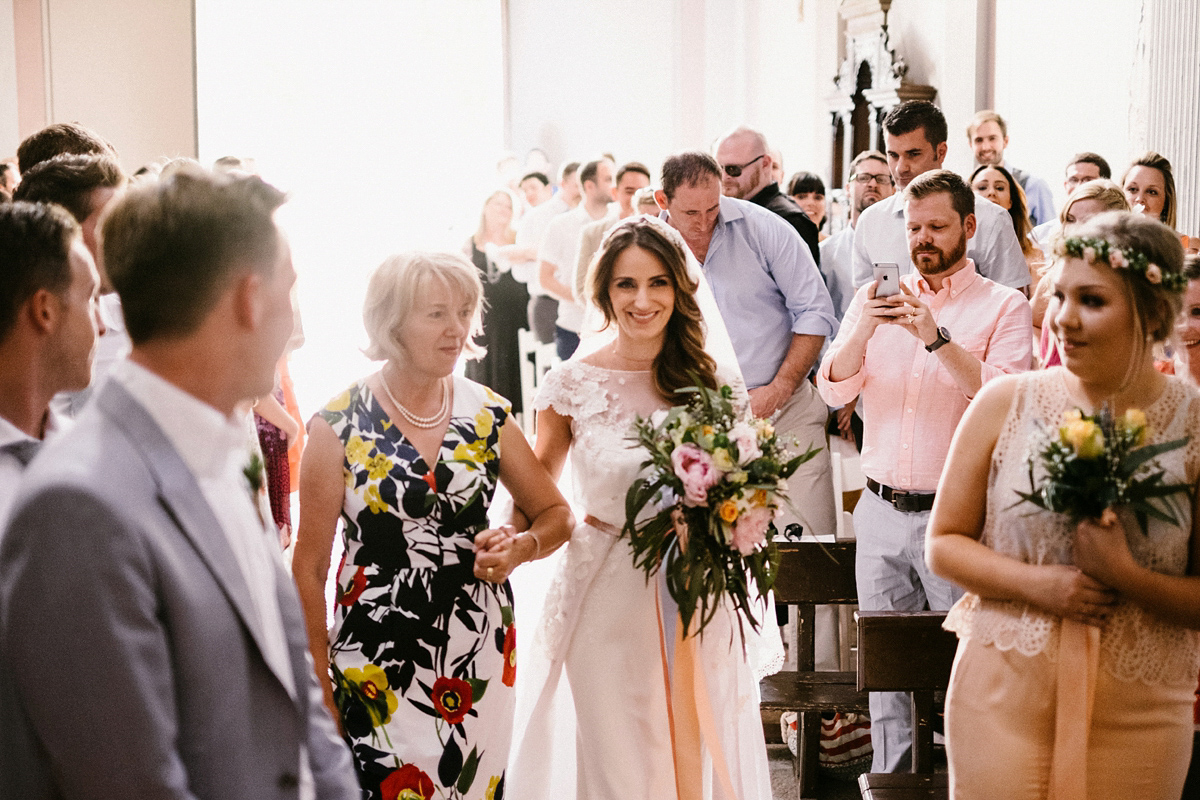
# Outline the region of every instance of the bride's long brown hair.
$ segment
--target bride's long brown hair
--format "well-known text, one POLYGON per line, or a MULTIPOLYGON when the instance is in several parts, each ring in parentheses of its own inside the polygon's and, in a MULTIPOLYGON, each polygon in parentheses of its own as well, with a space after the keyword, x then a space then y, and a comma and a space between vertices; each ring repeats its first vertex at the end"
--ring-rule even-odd
POLYGON ((652 375, 655 388, 667 402, 678 403, 677 390, 695 384, 696 380, 710 389, 717 388, 716 361, 704 350, 705 332, 703 316, 694 296, 699 284, 688 275, 686 258, 680 244, 675 241, 656 223, 640 216, 621 223, 608 234, 588 270, 587 287, 592 300, 604 315, 606 327, 614 322, 615 314, 609 294, 617 257, 629 247, 638 247, 654 256, 663 266, 674 291, 674 308, 665 330, 663 344, 652 365, 652 375))

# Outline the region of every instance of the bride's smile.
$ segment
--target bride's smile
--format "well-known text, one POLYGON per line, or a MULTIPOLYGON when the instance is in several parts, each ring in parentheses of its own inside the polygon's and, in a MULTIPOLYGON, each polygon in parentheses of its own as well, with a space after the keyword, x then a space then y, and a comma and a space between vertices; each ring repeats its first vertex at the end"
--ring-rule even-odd
POLYGON ((632 246, 622 252, 615 261, 610 296, 621 337, 643 340, 660 340, 675 306, 675 292, 667 272, 658 258, 640 247, 632 246))

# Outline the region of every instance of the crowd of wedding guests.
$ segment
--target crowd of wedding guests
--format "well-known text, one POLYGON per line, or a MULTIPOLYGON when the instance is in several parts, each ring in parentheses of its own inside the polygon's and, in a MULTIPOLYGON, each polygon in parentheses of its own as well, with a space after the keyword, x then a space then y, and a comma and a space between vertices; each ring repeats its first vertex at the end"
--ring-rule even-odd
MULTIPOLYGON (((1179 798, 1189 777, 1200 654, 1200 544, 1194 507, 1200 464, 1200 271, 1190 239, 1175 230, 1178 203, 1169 159, 1147 152, 1115 177, 1103 156, 1082 150, 1064 166, 1066 201, 1056 214, 1048 182, 1007 162, 1008 124, 995 111, 979 111, 965 128, 978 167, 966 177, 941 169, 951 142, 946 118, 931 102, 901 103, 883 119, 883 149, 856 153, 837 203, 814 172, 786 173, 763 132, 739 126, 704 150, 671 154, 658 169, 604 155, 552 169, 540 150, 504 169, 461 253, 404 252, 386 259, 363 289, 369 357, 382 363, 306 420, 294 402, 287 355, 302 344, 289 245, 273 216, 287 198, 243 159, 159 161, 126 176, 111 143, 79 124, 55 124, 29 137, 0 169, 0 789, 2 797, 539 798, 573 787, 578 797, 771 797, 756 681, 778 666, 773 618, 748 648, 731 634, 692 645, 676 636, 670 599, 643 578, 620 539, 625 495, 644 457, 622 442, 634 419, 670 407, 688 383, 734 383, 743 414, 767 419, 800 450, 820 449, 788 482, 789 507, 775 520, 781 536, 832 539, 837 528, 828 437, 842 437, 859 450, 867 488, 854 510, 859 607, 870 610, 944 610, 961 641, 945 709, 952 796, 1179 798), (1142 419, 1147 443, 1186 442, 1160 454, 1153 467, 1194 491, 1147 524, 1123 507, 1080 521, 1017 503, 1044 476, 1027 456, 1047 425, 1101 410, 1142 419), (516 568, 564 548, 540 624, 515 607, 509 577, 516 568), (521 391, 521 330, 559 356, 536 398, 521 391), (516 620, 539 634, 517 671, 516 620), (499 484, 513 497, 510 517, 488 519, 499 484), (573 505, 556 485, 570 459, 573 505), (522 419, 537 414, 537 439, 526 441, 522 419), (299 490, 300 520, 292 537, 291 493, 299 490)), ((905 770, 913 744, 906 696, 871 694, 873 772, 905 770)))

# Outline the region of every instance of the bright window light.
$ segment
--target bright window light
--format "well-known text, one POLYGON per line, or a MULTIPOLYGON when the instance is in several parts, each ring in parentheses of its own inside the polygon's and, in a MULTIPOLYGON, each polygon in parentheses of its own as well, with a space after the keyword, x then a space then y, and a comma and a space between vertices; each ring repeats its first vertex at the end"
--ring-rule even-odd
POLYGON ((263 177, 291 194, 279 218, 292 244, 306 344, 292 356, 291 368, 302 410, 309 415, 373 366, 359 352, 366 342, 360 317, 368 274, 388 255, 406 249, 459 249, 477 224, 483 198, 498 184, 496 165, 503 152, 503 84, 500 0, 289 0, 196 0, 197 108, 200 159, 205 166, 224 155, 254 158, 263 177))

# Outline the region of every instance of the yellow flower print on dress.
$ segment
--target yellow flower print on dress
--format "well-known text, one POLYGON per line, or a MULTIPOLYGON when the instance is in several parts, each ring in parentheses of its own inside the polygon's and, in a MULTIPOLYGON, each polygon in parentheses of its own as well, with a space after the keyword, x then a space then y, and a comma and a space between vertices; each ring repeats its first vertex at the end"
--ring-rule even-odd
POLYGON ((346 410, 350 404, 352 396, 352 389, 347 389, 327 404, 324 410, 330 412, 338 412, 346 410))
POLYGON ((391 714, 398 708, 398 701, 395 694, 388 686, 388 680, 384 670, 373 664, 366 664, 361 670, 356 668, 347 668, 343 674, 346 680, 363 701, 375 727, 387 724, 391 718, 391 714))
POLYGON ((368 476, 371 481, 379 481, 384 479, 389 473, 392 465, 389 459, 383 453, 376 453, 365 465, 368 470, 368 476))
POLYGON ((373 447, 357 435, 353 435, 347 442, 345 447, 346 457, 349 462, 360 466, 368 466, 368 457, 373 447))
POLYGON ((373 513, 378 514, 388 513, 388 504, 382 499, 378 485, 372 484, 366 488, 363 494, 364 501, 373 513))
POLYGON ((475 470, 479 465, 492 460, 496 457, 494 450, 490 449, 486 440, 482 439, 471 443, 458 443, 453 453, 453 461, 464 463, 468 469, 475 470))
POLYGON ((485 793, 485 800, 494 800, 496 791, 500 782, 500 776, 490 776, 488 787, 485 793))
POLYGON ((481 439, 486 439, 491 433, 494 426, 494 418, 488 408, 482 408, 476 415, 474 419, 476 436, 481 439))

